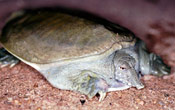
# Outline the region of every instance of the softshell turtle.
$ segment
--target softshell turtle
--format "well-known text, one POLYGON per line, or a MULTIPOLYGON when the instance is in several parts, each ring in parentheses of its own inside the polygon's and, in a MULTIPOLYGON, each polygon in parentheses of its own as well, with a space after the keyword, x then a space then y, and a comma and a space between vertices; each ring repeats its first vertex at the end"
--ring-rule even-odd
MULTIPOLYGON (((107 92, 126 89, 131 87, 135 87, 139 90, 145 86, 139 81, 139 72, 146 74, 153 73, 154 74, 160 73, 167 74, 169 71, 167 67, 162 63, 160 58, 156 55, 147 53, 142 43, 136 45, 136 39, 132 33, 126 32, 121 29, 114 28, 115 32, 108 30, 105 26, 86 19, 75 16, 70 15, 63 13, 48 11, 41 11, 37 12, 33 12, 27 13, 9 22, 4 28, 2 32, 2 36, 0 40, 2 44, 5 49, 16 57, 37 70, 55 87, 60 89, 77 91, 87 95, 91 98, 98 93, 100 94, 100 100, 103 100, 107 92), (156 64, 158 68, 153 68, 156 64)), ((4 59, 1 59, 1 62, 4 62, 4 59)), ((15 60, 9 60, 15 63, 15 60)))

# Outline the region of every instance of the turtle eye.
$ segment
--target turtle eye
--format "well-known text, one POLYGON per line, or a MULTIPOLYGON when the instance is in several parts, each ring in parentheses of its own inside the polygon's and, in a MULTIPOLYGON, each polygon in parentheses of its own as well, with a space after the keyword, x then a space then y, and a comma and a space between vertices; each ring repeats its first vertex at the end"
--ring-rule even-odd
POLYGON ((119 68, 121 70, 125 70, 129 68, 129 67, 127 63, 124 63, 120 65, 119 68))
POLYGON ((127 68, 120 66, 121 71, 122 70, 125 70, 127 68))
POLYGON ((125 70, 129 68, 128 65, 120 65, 119 69, 120 67, 120 70, 125 70))

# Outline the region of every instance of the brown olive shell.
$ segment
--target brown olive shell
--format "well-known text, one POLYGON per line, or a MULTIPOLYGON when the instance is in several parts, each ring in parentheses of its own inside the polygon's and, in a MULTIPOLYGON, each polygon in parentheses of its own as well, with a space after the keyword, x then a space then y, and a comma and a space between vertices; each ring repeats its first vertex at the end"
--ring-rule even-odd
MULTIPOLYGON (((57 12, 50 12, 44 11, 46 12, 32 13, 27 13, 15 20, 9 23, 4 29, 2 34, 1 41, 4 47, 13 54, 19 58, 23 59, 29 62, 42 64, 66 60, 85 58, 91 56, 103 54, 110 50, 115 51, 120 49, 124 47, 128 47, 135 44, 134 37, 130 34, 127 36, 118 34, 108 30, 102 25, 79 17, 66 14, 57 12)), ((106 53, 111 55, 111 52, 106 53)))

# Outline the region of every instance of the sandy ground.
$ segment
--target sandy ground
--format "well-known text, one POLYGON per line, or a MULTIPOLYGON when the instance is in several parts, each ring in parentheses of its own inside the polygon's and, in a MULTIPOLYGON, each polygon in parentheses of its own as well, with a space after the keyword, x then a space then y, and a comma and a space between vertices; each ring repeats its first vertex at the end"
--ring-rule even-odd
POLYGON ((136 90, 135 88, 131 88, 127 90, 112 92, 108 93, 104 101, 98 103, 98 96, 91 99, 86 98, 85 96, 75 92, 60 90, 51 86, 41 74, 34 69, 27 65, 21 62, 12 68, 6 67, 0 70, 0 110, 138 110, 175 110, 175 74, 171 74, 171 75, 160 78, 153 76, 148 75, 143 77, 142 81, 146 87, 141 90, 136 90))

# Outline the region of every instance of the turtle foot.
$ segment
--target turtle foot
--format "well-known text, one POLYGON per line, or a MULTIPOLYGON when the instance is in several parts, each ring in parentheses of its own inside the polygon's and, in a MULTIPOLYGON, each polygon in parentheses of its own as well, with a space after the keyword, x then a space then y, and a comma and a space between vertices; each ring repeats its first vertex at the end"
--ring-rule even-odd
POLYGON ((161 57, 153 53, 150 53, 147 51, 145 43, 142 41, 141 40, 139 44, 139 48, 140 62, 141 72, 143 75, 148 74, 156 75, 157 76, 161 76, 165 75, 170 74, 170 72, 171 68, 166 65, 161 58, 161 57))
POLYGON ((108 91, 108 86, 106 82, 106 81, 101 78, 98 78, 95 73, 93 73, 89 71, 84 71, 77 77, 79 78, 74 79, 73 83, 74 83, 75 90, 79 92, 88 96, 88 98, 92 98, 93 97, 98 93, 100 95, 99 100, 100 101, 104 100, 104 99, 106 95, 107 89, 108 91))
POLYGON ((162 76, 165 75, 170 74, 170 71, 172 69, 165 64, 164 63, 162 59, 158 56, 152 53, 150 55, 150 60, 151 74, 158 76, 162 76))
POLYGON ((2 68, 8 66, 12 67, 16 65, 19 61, 19 60, 8 52, 3 48, 1 48, 0 51, 0 68, 2 68))

